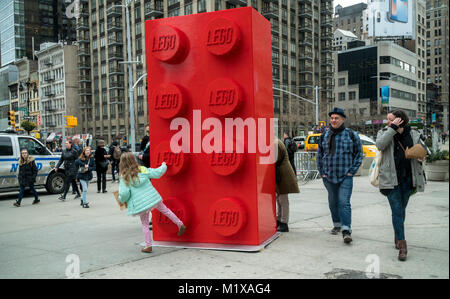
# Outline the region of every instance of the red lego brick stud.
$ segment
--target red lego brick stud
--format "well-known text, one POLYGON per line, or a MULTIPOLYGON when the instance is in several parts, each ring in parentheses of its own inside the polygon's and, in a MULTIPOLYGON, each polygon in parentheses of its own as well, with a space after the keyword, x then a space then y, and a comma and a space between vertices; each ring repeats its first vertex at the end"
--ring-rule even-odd
POLYGON ((272 80, 272 67, 270 22, 250 7, 146 21, 147 77, 149 95, 148 102, 152 167, 159 167, 164 160, 168 166, 168 172, 160 179, 151 180, 155 187, 161 194, 165 203, 188 227, 184 236, 177 237, 177 227, 157 211, 153 211, 153 235, 155 242, 175 242, 187 244, 210 244, 214 249, 218 243, 230 246, 257 246, 273 238, 276 233, 275 169, 274 162, 262 163, 274 146, 272 80))

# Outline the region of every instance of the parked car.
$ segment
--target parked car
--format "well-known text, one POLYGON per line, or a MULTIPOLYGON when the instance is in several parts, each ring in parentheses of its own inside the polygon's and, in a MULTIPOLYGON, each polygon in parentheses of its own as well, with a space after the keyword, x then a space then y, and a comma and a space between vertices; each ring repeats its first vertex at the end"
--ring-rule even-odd
POLYGON ((375 141, 369 137, 365 135, 361 134, 359 134, 360 139, 362 144, 363 152, 364 156, 369 157, 375 157, 378 151, 375 141))
POLYGON ((56 194, 63 193, 65 177, 63 166, 56 173, 54 169, 60 158, 60 154, 53 153, 40 142, 32 136, 18 135, 14 132, 0 132, 0 192, 19 191, 18 174, 19 168, 18 161, 21 149, 27 149, 30 156, 34 157, 39 171, 36 179, 35 188, 44 188, 50 193, 56 194))
POLYGON ((317 134, 312 134, 310 135, 306 138, 305 147, 304 146, 305 151, 313 151, 317 152, 318 150, 318 145, 321 134, 319 133, 315 133, 317 134))
POLYGON ((295 136, 297 137, 293 137, 293 141, 298 145, 296 146, 300 149, 304 149, 305 148, 305 144, 306 138, 305 136, 295 136))

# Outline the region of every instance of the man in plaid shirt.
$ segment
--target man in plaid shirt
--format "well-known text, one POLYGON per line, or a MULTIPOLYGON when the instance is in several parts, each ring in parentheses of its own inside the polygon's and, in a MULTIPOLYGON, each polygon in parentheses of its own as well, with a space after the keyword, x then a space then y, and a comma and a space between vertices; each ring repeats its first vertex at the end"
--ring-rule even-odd
POLYGON ((350 202, 353 186, 353 177, 358 170, 362 162, 362 145, 358 134, 351 129, 345 128, 344 124, 346 117, 343 109, 335 108, 329 113, 331 126, 322 134, 319 142, 317 162, 318 170, 323 179, 324 184, 328 192, 328 198, 332 219, 334 226, 331 233, 336 235, 342 230, 344 241, 347 244, 352 242, 351 232, 351 206, 350 202))

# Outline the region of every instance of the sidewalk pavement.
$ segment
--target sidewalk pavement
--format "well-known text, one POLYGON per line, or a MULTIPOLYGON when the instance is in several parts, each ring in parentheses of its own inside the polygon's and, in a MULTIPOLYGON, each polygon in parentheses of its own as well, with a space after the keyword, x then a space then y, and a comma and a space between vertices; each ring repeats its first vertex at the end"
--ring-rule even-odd
POLYGON ((394 249, 390 207, 386 198, 370 185, 367 177, 356 177, 352 199, 353 215, 353 245, 344 245, 341 236, 334 236, 329 233, 332 226, 327 200, 327 195, 321 179, 301 186, 301 194, 290 195, 290 232, 283 234, 261 252, 252 253, 154 247, 153 254, 141 254, 139 245, 143 240, 139 218, 126 216, 126 212, 120 211, 111 194, 119 185, 108 183, 108 194, 98 194, 92 185, 89 190, 88 199, 91 203, 91 209, 81 209, 78 200, 58 201, 55 195, 44 196, 38 206, 31 206, 31 198, 26 198, 21 208, 13 208, 13 198, 0 200, 0 278, 64 278, 68 264, 65 259, 70 254, 75 254, 80 258, 81 278, 198 278, 211 279, 244 278, 262 279, 269 278, 365 278, 367 269, 379 266, 382 278, 449 278, 449 182, 428 182, 426 192, 412 196, 407 210, 406 233, 408 244, 408 261, 400 263, 397 259, 398 251, 394 249))

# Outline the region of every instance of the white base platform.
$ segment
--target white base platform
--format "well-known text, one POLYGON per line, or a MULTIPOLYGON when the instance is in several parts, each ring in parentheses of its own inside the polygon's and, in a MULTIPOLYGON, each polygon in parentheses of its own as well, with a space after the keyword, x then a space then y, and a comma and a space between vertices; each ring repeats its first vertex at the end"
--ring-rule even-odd
MULTIPOLYGON (((276 232, 275 234, 260 245, 247 245, 227 244, 205 243, 176 242, 158 241, 153 241, 153 247, 163 247, 180 248, 195 249, 214 250, 229 251, 252 252, 256 252, 261 251, 267 246, 279 237, 281 234, 280 232, 276 232)), ((145 246, 145 242, 138 244, 143 247, 145 246)))

